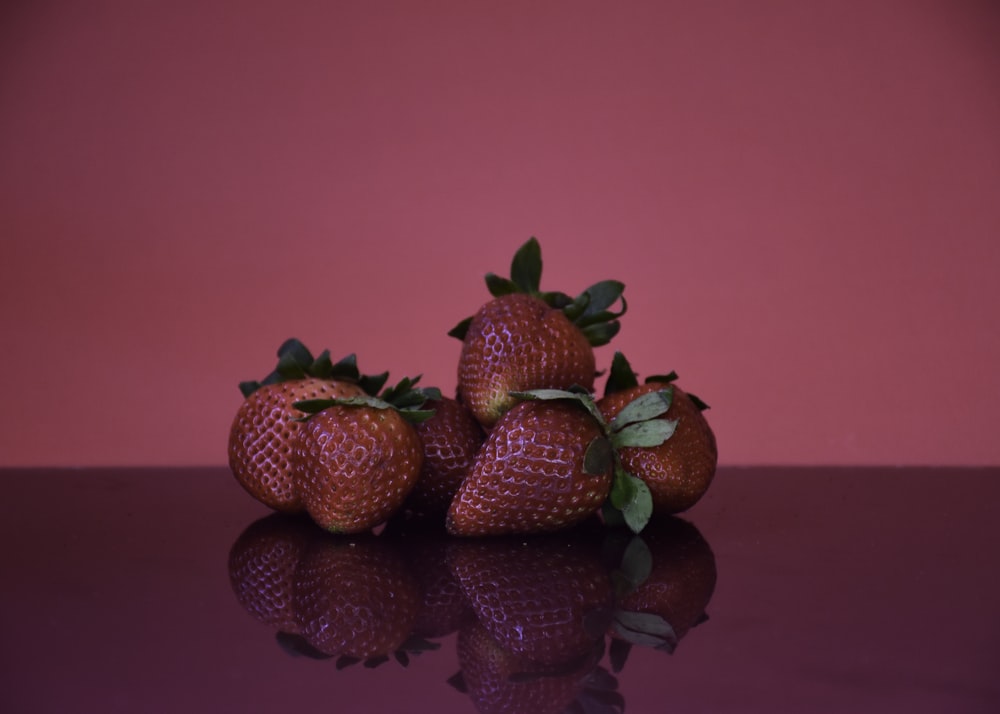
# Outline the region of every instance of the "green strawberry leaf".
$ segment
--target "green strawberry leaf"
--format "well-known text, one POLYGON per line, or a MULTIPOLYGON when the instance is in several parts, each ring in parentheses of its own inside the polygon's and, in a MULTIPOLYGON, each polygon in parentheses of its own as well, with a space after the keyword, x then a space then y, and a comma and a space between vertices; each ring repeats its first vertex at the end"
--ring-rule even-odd
POLYGON ((279 346, 277 354, 279 358, 279 364, 281 359, 286 357, 292 361, 304 367, 310 365, 314 360, 312 353, 301 341, 296 338, 289 338, 279 346))
POLYGON ((627 447, 652 447, 659 446, 672 436, 677 426, 677 420, 659 419, 652 419, 647 421, 631 424, 612 434, 612 442, 616 449, 627 447))
POLYGON ((588 475, 597 476, 605 475, 612 471, 614 464, 614 455, 611 441, 605 437, 599 436, 592 440, 585 451, 583 465, 583 472, 588 475))
POLYGON ((688 392, 687 395, 688 397, 696 407, 700 411, 704 411, 710 408, 708 404, 695 395, 688 392))
POLYGON ((626 525, 635 533, 639 533, 645 527, 652 515, 652 497, 647 485, 640 479, 625 471, 619 466, 616 471, 609 498, 612 507, 619 510, 626 525))
POLYGON ((515 282, 492 273, 487 273, 485 277, 485 281, 490 294, 495 297, 501 297, 501 296, 520 292, 519 287, 515 282))
POLYGON ((363 375, 359 378, 358 383, 359 387, 366 393, 373 396, 378 394, 388 379, 389 375, 388 370, 378 375, 363 375))
POLYGON ((620 323, 615 321, 611 322, 588 325, 581 330, 591 345, 595 347, 604 345, 609 343, 612 339, 620 330, 620 323))
POLYGON ((618 611, 614 617, 614 629, 619 636, 631 643, 672 651, 678 641, 674 629, 662 616, 651 613, 618 611))
POLYGON ((536 238, 532 237, 518 249, 513 258, 511 265, 510 276, 511 280, 521 292, 535 294, 539 293, 542 270, 542 261, 540 245, 536 238))
POLYGON ((301 353, 291 350, 280 354, 278 363, 275 371, 283 380, 300 379, 307 376, 306 368, 312 363, 311 354, 308 362, 304 362, 300 361, 301 353))
POLYGON ((624 354, 617 350, 613 357, 608 379, 605 386, 605 397, 613 393, 638 386, 638 380, 630 364, 624 354))
POLYGON ((611 427, 613 431, 620 431, 628 425, 653 419, 664 414, 669 410, 672 399, 672 389, 665 389, 647 393, 636 398, 625 406, 612 421, 611 427))
POLYGON ((581 404, 597 422, 603 432, 607 432, 606 423, 596 404, 587 390, 579 387, 573 387, 569 390, 551 389, 540 389, 524 391, 512 391, 507 394, 519 399, 548 401, 565 399, 575 401, 581 404))
POLYGON ((678 378, 676 371, 672 371, 665 375, 650 375, 643 381, 646 383, 670 383, 677 380, 678 378))
POLYGON ((471 317, 466 318, 460 322, 454 327, 448 331, 447 335, 463 341, 474 318, 470 316, 471 317))
POLYGON ((562 308, 563 312, 571 322, 577 322, 584 314, 587 309, 590 302, 590 295, 585 292, 580 295, 566 306, 562 308))
POLYGON ((244 398, 248 397, 254 392, 259 389, 262 385, 259 381, 254 381, 243 381, 239 383, 239 388, 244 398))
POLYGON ((624 517, 621 511, 614 506, 612 502, 609 500, 603 503, 601 515, 606 526, 613 528, 627 527, 624 517))
POLYGON ((620 313, 614 313, 614 318, 625 314, 627 308, 624 300, 623 293, 625 286, 623 282, 612 280, 605 280, 597 283, 587 289, 584 294, 589 296, 589 302, 585 315, 595 315, 608 309, 621 298, 623 308, 620 313))
MULTIPOLYGON (((360 373, 357 363, 357 359, 355 354, 351 353, 342 358, 336 363, 329 366, 329 378, 336 379, 342 379, 350 381, 358 381, 363 377, 360 373)), ((324 352, 327 357, 327 361, 329 361, 328 352, 324 352)))

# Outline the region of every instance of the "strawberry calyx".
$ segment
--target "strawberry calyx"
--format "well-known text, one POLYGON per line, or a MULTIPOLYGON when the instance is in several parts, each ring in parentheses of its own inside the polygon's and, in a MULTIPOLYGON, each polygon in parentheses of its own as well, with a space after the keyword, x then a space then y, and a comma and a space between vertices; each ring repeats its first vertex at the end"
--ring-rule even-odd
MULTIPOLYGON (((638 377, 625 356, 620 352, 615 352, 605 386, 604 396, 639 386, 638 377)), ((644 383, 661 383, 669 385, 678 379, 677 371, 672 371, 666 374, 658 375, 650 375, 645 378, 644 383)), ((711 407, 691 392, 684 392, 700 411, 705 411, 711 407)))
MULTIPOLYGON (((486 274, 485 281, 490 294, 495 297, 518 293, 529 294, 542 300, 551 307, 562 310, 566 317, 578 327, 592 346, 600 346, 608 343, 620 330, 619 318, 627 312, 627 304, 623 295, 625 284, 615 280, 604 280, 592 285, 575 298, 561 292, 541 291, 542 260, 540 244, 534 236, 518 249, 512 260, 509 279, 490 273, 486 274), (622 307, 617 312, 611 308, 620 301, 622 307)), ((472 321, 469 316, 449 331, 447 335, 463 340, 472 321)))
POLYGON ((516 398, 536 400, 573 400, 582 405, 600 426, 602 435, 596 438, 587 446, 584 457, 584 474, 599 475, 612 470, 613 476, 610 492, 602 512, 606 523, 610 525, 625 525, 634 533, 640 533, 652 516, 652 496, 646 483, 623 468, 618 450, 627 447, 657 447, 673 436, 678 421, 662 418, 671 405, 672 389, 668 388, 641 395, 625 406, 617 416, 609 422, 604 418, 592 396, 584 390, 543 389, 509 393, 516 398))
POLYGON ((297 338, 289 338, 282 343, 277 352, 278 361, 276 366, 264 379, 239 382, 239 388, 244 397, 248 397, 263 386, 288 381, 303 379, 311 377, 320 379, 344 381, 357 384, 366 394, 376 395, 388 379, 388 371, 374 376, 362 374, 358 368, 356 355, 352 352, 335 363, 331 359, 329 350, 325 350, 318 356, 314 357, 311 351, 297 338))
POLYGON ((440 389, 433 387, 416 388, 421 376, 405 377, 396 384, 385 389, 377 396, 370 394, 341 399, 332 399, 328 398, 303 400, 292 403, 294 407, 306 415, 298 421, 305 421, 315 414, 334 406, 367 407, 378 409, 393 409, 413 424, 425 421, 434 415, 435 410, 421 408, 429 401, 441 400, 442 396, 440 389))

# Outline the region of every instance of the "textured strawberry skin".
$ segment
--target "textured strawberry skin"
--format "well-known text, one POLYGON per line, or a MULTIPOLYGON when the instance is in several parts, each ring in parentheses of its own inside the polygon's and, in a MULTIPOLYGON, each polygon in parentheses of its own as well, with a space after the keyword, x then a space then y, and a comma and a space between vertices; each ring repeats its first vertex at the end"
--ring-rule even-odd
POLYGON ((250 495, 271 508, 281 512, 298 512, 303 509, 294 484, 295 478, 292 455, 302 424, 293 420, 304 415, 291 405, 296 401, 320 398, 347 398, 363 395, 362 390, 352 383, 314 378, 307 378, 262 386, 245 400, 238 410, 231 427, 228 443, 228 457, 231 470, 237 480, 250 495))
POLYGON ((612 602, 611 582, 600 556, 600 551, 591 542, 559 534, 529 539, 483 539, 458 541, 449 549, 448 561, 479 621, 498 643, 513 654, 539 665, 552 666, 573 661, 591 651, 603 638, 603 629, 589 628, 587 618, 609 614, 612 602))
POLYGON ((418 478, 423 460, 423 448, 416 430, 396 410, 348 406, 333 406, 314 415, 304 423, 294 454, 298 475, 297 487, 302 504, 316 523, 326 530, 339 533, 359 533, 382 523, 399 510, 418 478))
MULTIPOLYGON (((619 450, 621 462, 626 471, 642 479, 650 490, 653 502, 653 512, 658 515, 677 514, 692 507, 707 491, 715 474, 718 456, 715 436, 703 414, 691 399, 677 385, 671 385, 673 396, 671 405, 664 418, 678 420, 676 429, 671 437, 657 447, 626 447, 619 450)), ((666 384, 651 382, 607 395, 597 403, 600 411, 609 422, 630 402, 643 394, 668 388, 666 384)))
POLYGON ((294 573, 310 542, 320 531, 304 515, 294 516, 277 513, 254 522, 244 530, 230 549, 228 567, 231 586, 238 601, 256 620, 289 633, 297 633, 297 626, 293 604, 294 573))
POLYGON ((419 586, 398 552, 373 538, 347 539, 326 535, 313 543, 296 570, 294 584, 294 601, 298 632, 312 647, 330 656, 364 659, 387 654, 399 649, 411 631, 420 607, 419 586))
POLYGON ((466 406, 452 399, 445 398, 428 402, 421 408, 434 410, 434 417, 415 425, 423 445, 424 459, 419 478, 405 505, 407 510, 420 516, 439 517, 444 515, 460 485, 470 469, 476 454, 484 439, 484 435, 481 428, 466 406))
POLYGON ((469 474, 460 487, 448 511, 446 526, 451 535, 475 536, 546 532, 560 530, 585 520, 602 505, 610 490, 611 472, 593 476, 584 472, 584 456, 590 443, 601 435, 601 428, 580 404, 570 401, 525 401, 508 411, 494 427, 478 453, 469 474))
POLYGON ((595 375, 595 359, 593 349, 584 335, 562 312, 531 295, 517 293, 498 297, 485 304, 472 319, 463 342, 458 371, 458 387, 461 398, 484 427, 489 428, 517 402, 508 392, 547 388, 568 389, 576 384, 592 391, 595 375))

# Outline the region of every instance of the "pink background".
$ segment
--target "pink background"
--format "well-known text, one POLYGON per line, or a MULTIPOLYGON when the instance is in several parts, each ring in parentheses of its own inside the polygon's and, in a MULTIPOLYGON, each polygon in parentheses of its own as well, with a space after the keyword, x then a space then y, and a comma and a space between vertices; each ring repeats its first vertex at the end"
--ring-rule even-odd
POLYGON ((631 308, 616 344, 642 373, 678 370, 682 384, 707 400, 726 464, 1000 464, 1000 329, 1000 9, 986 0, 627 2, 152 2, 6 2, 0 12, 0 323, 3 407, 0 411, 0 465, 222 464, 239 380, 264 376, 278 344, 291 334, 338 357, 354 350, 367 370, 425 374, 425 381, 453 391, 459 344, 444 333, 486 299, 482 273, 506 271, 512 251, 531 234, 540 237, 546 262, 543 287, 575 292, 606 276, 625 280, 631 308))

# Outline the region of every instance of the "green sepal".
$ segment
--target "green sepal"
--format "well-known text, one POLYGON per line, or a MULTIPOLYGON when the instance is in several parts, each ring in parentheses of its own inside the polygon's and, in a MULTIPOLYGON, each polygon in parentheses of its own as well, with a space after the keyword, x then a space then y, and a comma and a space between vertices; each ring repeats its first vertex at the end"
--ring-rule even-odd
POLYGON ((388 373, 375 377, 361 374, 358 368, 356 355, 352 353, 333 363, 328 350, 324 350, 319 356, 314 358, 310 350, 297 338, 289 338, 282 343, 277 352, 278 362, 275 368, 263 380, 239 382, 239 387, 243 396, 247 397, 262 386, 311 377, 322 379, 347 381, 357 383, 366 393, 376 394, 388 377, 388 373))
POLYGON ((616 472, 609 498, 611 505, 620 511, 627 527, 635 533, 641 532, 648 522, 652 515, 652 497, 647 485, 639 478, 630 474, 619 467, 616 472))
POLYGON ((469 328, 474 318, 470 316, 464 319, 460 322, 447 333, 448 336, 464 341, 469 328))
POLYGON ((245 399, 262 386, 259 381, 243 381, 239 383, 239 388, 245 399))
POLYGON ((629 362, 622 352, 616 351, 613 357, 609 373, 608 379, 605 385, 605 391, 604 395, 607 396, 615 392, 622 391, 638 386, 638 380, 629 362))
POLYGON ((612 421, 611 425, 612 431, 620 431, 625 427, 631 424, 656 418, 666 413, 671 406, 673 389, 667 389, 650 392, 641 395, 625 405, 612 421))
POLYGON ((581 330, 591 346, 597 347, 608 344, 620 330, 620 323, 613 321, 614 322, 599 323, 588 325, 581 330))
POLYGON ((377 395, 388 379, 389 375, 388 371, 375 375, 362 375, 358 380, 358 386, 366 393, 372 395, 377 395))
POLYGON ((652 613, 617 611, 614 616, 614 630, 623 639, 631 643, 673 652, 676 647, 678 640, 674 629, 662 616, 652 613))
POLYGON ((589 392, 582 388, 576 387, 569 390, 553 389, 540 389, 524 391, 510 391, 509 395, 519 399, 548 401, 555 400, 567 400, 574 401, 582 405, 597 422, 603 433, 607 432, 606 422, 589 392))
POLYGON ((602 476, 611 472, 614 466, 614 455, 611 442, 607 437, 600 436, 594 438, 589 444, 584 454, 583 467, 583 472, 588 475, 597 476, 602 476))
POLYGON ((301 379, 307 377, 307 369, 312 362, 300 362, 297 354, 293 352, 286 352, 279 355, 279 360, 275 370, 284 381, 296 379, 301 379))
POLYGON ((616 449, 628 447, 655 447, 661 445, 672 436, 676 429, 677 420, 663 419, 651 419, 646 421, 630 424, 612 434, 612 443, 616 449))
POLYGON ((522 293, 535 294, 539 293, 542 271, 542 261, 540 245, 535 237, 531 237, 518 249, 512 260, 510 272, 511 280, 522 293))
POLYGON ((585 292, 568 304, 561 308, 567 318, 574 323, 584 315, 590 302, 590 298, 589 294, 585 292))
POLYGON ((651 375, 645 378, 644 383, 672 383, 678 379, 678 374, 674 370, 665 375, 651 375))
POLYGON ((557 291, 546 291, 538 294, 537 296, 550 306, 556 309, 564 310, 578 300, 582 299, 590 300, 588 295, 585 299, 582 295, 574 298, 565 293, 557 291))
POLYGON ((704 411, 710 409, 710 406, 694 394, 688 392, 686 393, 688 397, 696 407, 700 411, 704 411))
POLYGON ((278 349, 277 355, 279 359, 286 356, 290 359, 304 367, 314 362, 312 352, 299 340, 295 337, 286 339, 278 349))
POLYGON ((486 273, 485 280, 488 290, 492 296, 499 297, 515 293, 522 292, 517 284, 511 280, 497 275, 493 273, 486 273))

